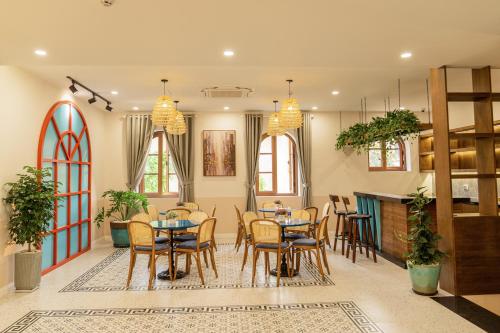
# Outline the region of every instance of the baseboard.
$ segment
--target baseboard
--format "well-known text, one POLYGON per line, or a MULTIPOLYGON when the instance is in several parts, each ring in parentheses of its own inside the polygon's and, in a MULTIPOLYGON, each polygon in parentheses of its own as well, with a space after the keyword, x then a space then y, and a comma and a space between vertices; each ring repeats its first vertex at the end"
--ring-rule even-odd
POLYGON ((14 292, 15 291, 15 287, 13 282, 10 283, 0 288, 0 298, 1 298, 9 294, 14 292))

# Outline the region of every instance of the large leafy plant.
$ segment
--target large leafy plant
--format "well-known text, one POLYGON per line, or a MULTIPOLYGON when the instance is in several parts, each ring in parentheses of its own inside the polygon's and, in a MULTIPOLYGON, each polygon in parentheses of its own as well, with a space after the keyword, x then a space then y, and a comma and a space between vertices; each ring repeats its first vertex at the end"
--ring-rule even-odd
MULTIPOLYGON (((7 183, 7 196, 3 199, 7 207, 9 218, 8 231, 10 237, 14 243, 21 245, 27 244, 30 253, 33 246, 38 247, 41 243, 44 236, 48 231, 49 226, 49 222, 54 216, 54 211, 56 199, 55 192, 55 184, 51 176, 51 170, 47 168, 39 169, 26 165, 23 169, 25 173, 17 175, 19 179, 15 182, 7 183)), ((61 197, 57 200, 64 200, 61 197)))
POLYGON ((94 221, 99 228, 106 218, 112 218, 118 221, 125 221, 130 220, 131 217, 143 210, 147 213, 148 199, 143 195, 130 190, 126 191, 109 190, 103 193, 102 198, 107 198, 110 202, 110 206, 106 210, 104 207, 100 209, 94 221))
POLYGON ((409 202, 410 208, 410 216, 408 220, 411 224, 410 233, 409 231, 408 239, 411 243, 411 251, 408 253, 407 258, 413 265, 427 265, 439 263, 444 254, 437 248, 437 243, 440 238, 439 235, 431 230, 430 226, 432 219, 429 213, 426 209, 427 205, 431 202, 431 199, 425 195, 426 190, 425 187, 418 187, 416 192, 408 195, 413 199, 409 202))
POLYGON ((336 149, 339 150, 349 146, 353 148, 356 152, 367 151, 372 144, 382 141, 389 142, 394 142, 419 134, 419 122, 414 113, 409 110, 396 110, 388 113, 385 117, 374 117, 370 123, 357 123, 347 129, 342 131, 337 138, 336 149))

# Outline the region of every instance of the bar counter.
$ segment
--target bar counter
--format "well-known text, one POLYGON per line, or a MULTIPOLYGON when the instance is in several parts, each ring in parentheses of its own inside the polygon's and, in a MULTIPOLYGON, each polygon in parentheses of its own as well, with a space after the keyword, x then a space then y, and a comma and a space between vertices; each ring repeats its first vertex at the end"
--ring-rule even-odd
MULTIPOLYGON (((404 241, 408 236, 410 229, 410 224, 408 221, 411 197, 403 195, 375 192, 356 192, 352 193, 356 196, 358 213, 370 214, 372 216, 371 221, 372 230, 375 230, 375 242, 381 256, 403 267, 406 267, 404 256, 410 249, 410 244, 404 241)), ((477 206, 471 204, 469 198, 454 198, 454 208, 455 212, 473 212, 477 211, 477 206)), ((427 208, 433 220, 431 228, 436 231, 436 211, 435 198, 431 198, 433 199, 427 208)))

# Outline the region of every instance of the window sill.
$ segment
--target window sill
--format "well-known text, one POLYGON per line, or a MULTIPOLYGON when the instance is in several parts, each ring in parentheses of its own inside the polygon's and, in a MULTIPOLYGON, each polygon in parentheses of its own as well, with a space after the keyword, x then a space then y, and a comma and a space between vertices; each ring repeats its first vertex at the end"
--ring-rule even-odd
POLYGON ((148 198, 177 198, 179 197, 178 193, 166 194, 147 193, 146 193, 140 193, 146 196, 148 198))

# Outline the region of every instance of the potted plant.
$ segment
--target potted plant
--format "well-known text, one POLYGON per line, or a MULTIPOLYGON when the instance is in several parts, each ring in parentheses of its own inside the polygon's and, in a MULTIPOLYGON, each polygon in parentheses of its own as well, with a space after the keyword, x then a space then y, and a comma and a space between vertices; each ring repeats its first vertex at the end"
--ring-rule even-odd
POLYGON ((425 187, 418 187, 416 192, 408 195, 413 199, 409 202, 410 208, 410 216, 408 220, 411 224, 411 228, 407 240, 411 242, 411 250, 407 255, 407 265, 412 284, 412 288, 415 293, 422 295, 433 295, 437 293, 437 287, 439 279, 441 265, 440 264, 444 254, 437 248, 437 243, 440 238, 438 234, 431 230, 430 226, 432 219, 425 207, 430 203, 431 199, 425 195, 426 190, 425 187))
POLYGON ((124 191, 109 190, 103 193, 102 198, 109 199, 110 205, 106 210, 105 207, 100 209, 94 221, 99 229, 106 218, 111 218, 110 225, 113 244, 116 248, 127 247, 130 245, 128 236, 127 225, 131 217, 142 210, 147 212, 148 201, 146 197, 143 195, 130 190, 124 191))
POLYGON ((31 291, 37 289, 40 283, 41 275, 41 252, 40 248, 43 237, 48 233, 49 227, 49 222, 54 216, 55 201, 56 199, 54 182, 52 178, 50 169, 37 169, 26 165, 23 169, 26 173, 22 174, 18 174, 18 179, 16 182, 6 183, 7 194, 4 199, 9 217, 8 232, 13 243, 24 246, 26 243, 28 248, 16 253, 15 254, 15 277, 14 279, 16 290, 21 291, 31 291))

